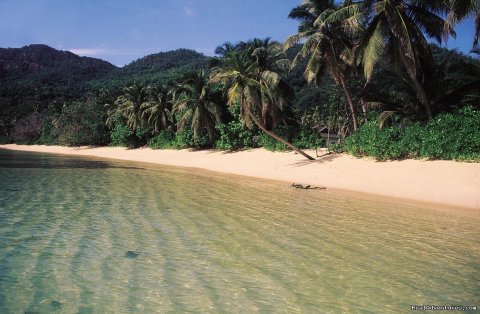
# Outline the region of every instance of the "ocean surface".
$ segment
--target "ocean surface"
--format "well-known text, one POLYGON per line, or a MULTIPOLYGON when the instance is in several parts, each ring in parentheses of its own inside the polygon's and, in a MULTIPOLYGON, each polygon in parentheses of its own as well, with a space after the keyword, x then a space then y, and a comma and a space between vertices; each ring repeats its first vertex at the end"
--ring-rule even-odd
POLYGON ((451 305, 480 306, 480 211, 442 207, 330 190, 298 190, 286 183, 254 179, 196 170, 92 158, 0 151, 0 313, 321 313, 409 313, 412 305, 451 305))

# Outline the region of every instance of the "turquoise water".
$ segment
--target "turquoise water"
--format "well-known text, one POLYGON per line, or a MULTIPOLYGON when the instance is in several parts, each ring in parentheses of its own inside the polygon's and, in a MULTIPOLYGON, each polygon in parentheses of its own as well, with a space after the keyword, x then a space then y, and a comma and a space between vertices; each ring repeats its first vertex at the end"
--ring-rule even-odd
POLYGON ((0 313, 348 313, 395 313, 410 312, 410 305, 480 305, 480 213, 476 210, 451 209, 345 193, 331 190, 296 190, 285 183, 259 180, 199 171, 144 164, 64 156, 0 151, 0 313))

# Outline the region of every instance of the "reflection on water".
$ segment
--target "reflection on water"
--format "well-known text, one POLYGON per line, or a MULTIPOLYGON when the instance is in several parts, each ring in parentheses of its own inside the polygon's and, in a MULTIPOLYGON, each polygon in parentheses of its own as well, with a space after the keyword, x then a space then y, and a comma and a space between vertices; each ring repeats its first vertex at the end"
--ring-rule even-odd
POLYGON ((28 168, 51 169, 69 169, 73 168, 80 169, 118 168, 127 169, 143 169, 140 167, 136 167, 117 164, 115 165, 105 161, 97 159, 90 159, 80 158, 73 156, 63 156, 60 159, 58 155, 32 153, 26 152, 18 152, 6 150, 1 150, 0 155, 0 168, 28 168))
POLYGON ((375 200, 329 191, 313 191, 293 189, 287 184, 142 164, 0 151, 0 313, 153 313, 157 312, 312 313, 371 312, 396 313, 409 311, 412 304, 447 304, 480 305, 480 218, 478 211, 433 209, 426 205, 403 204, 387 199, 375 200))

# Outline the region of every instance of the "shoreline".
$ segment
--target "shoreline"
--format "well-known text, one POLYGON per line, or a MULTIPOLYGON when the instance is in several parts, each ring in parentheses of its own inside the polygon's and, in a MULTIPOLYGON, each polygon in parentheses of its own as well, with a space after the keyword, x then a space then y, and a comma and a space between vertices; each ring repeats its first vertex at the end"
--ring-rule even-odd
MULTIPOLYGON (((162 165, 195 168, 229 174, 283 181, 290 183, 297 183, 388 197, 459 207, 480 209, 480 164, 440 160, 436 161, 408 160, 379 162, 366 158, 356 158, 345 154, 322 156, 313 161, 308 161, 304 157, 293 152, 271 152, 261 148, 235 152, 208 150, 195 151, 186 149, 182 150, 155 150, 148 148, 129 149, 121 147, 74 147, 6 144, 0 145, 0 149, 45 153, 98 157, 128 161, 153 163, 162 165)), ((316 151, 307 151, 314 156, 316 151)))

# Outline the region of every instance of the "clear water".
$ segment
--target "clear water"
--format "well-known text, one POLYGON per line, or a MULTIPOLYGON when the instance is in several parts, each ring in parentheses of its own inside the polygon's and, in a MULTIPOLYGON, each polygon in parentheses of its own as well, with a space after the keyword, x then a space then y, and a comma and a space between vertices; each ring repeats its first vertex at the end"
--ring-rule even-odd
POLYGON ((106 160, 0 151, 0 313, 253 313, 393 313, 410 312, 410 305, 480 305, 480 212, 475 210, 447 209, 349 194, 328 190, 296 190, 284 183, 264 181, 192 170, 106 160))

